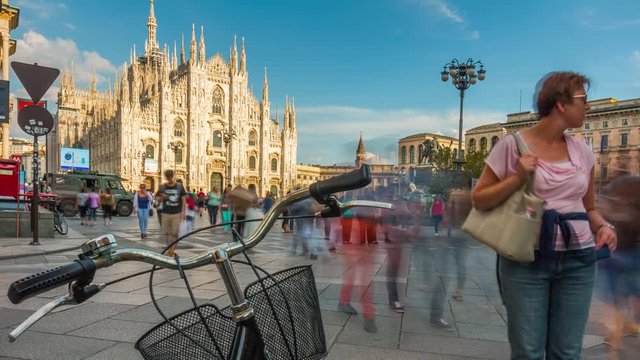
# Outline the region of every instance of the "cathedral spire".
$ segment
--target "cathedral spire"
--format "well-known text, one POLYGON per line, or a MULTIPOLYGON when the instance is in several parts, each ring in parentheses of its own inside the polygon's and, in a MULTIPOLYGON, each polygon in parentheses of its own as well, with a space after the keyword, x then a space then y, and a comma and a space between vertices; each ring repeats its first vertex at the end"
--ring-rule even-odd
POLYGON ((195 29, 195 25, 196 24, 192 23, 192 34, 190 46, 190 57, 189 61, 193 63, 197 62, 196 61, 196 51, 197 53, 196 46, 197 46, 196 41, 195 29))
POLYGON ((362 130, 360 133, 360 137, 356 153, 355 165, 358 166, 358 167, 366 162, 366 150, 364 146, 363 136, 362 135, 362 130))
POLYGON ((199 59, 200 63, 204 65, 204 64, 206 61, 205 47, 204 32, 204 26, 201 26, 201 33, 199 47, 199 59))
POLYGON ((246 55, 245 48, 244 37, 242 37, 241 60, 240 58, 240 72, 244 74, 246 73, 246 55))
POLYGON ((267 76, 267 69, 265 65, 264 72, 263 91, 263 95, 262 93, 263 98, 263 102, 267 103, 269 101, 268 98, 269 92, 267 76))
POLYGON ((185 63, 185 59, 184 42, 184 35, 182 32, 182 42, 180 56, 180 63, 181 65, 185 63))
POLYGON ((177 42, 178 41, 174 40, 174 48, 172 62, 172 69, 176 69, 177 67, 178 58, 177 55, 177 42))
POLYGON ((70 68, 69 80, 69 84, 71 88, 75 88, 74 71, 74 63, 75 62, 71 61, 70 68))
POLYGON ((147 22, 148 32, 148 37, 146 42, 147 46, 146 53, 145 55, 148 55, 153 52, 153 50, 157 48, 157 43, 156 34, 157 24, 154 12, 154 0, 150 0, 150 10, 149 17, 147 22))

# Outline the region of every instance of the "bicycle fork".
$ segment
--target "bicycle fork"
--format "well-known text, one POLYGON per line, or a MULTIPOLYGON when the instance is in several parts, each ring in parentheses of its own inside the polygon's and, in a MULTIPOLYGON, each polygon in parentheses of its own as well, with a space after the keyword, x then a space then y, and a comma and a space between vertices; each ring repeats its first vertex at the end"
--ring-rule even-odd
POLYGON ((236 326, 230 354, 228 360, 269 360, 270 358, 266 352, 264 343, 258 327, 253 309, 244 296, 236 277, 228 254, 225 250, 217 249, 213 254, 213 258, 223 280, 231 301, 230 307, 236 326))

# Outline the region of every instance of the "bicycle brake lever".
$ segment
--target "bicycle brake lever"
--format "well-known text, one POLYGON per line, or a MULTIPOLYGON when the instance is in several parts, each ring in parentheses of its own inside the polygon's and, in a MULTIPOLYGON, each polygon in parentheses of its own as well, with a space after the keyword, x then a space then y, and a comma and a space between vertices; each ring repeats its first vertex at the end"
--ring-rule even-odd
POLYGON ((376 201, 364 200, 353 200, 339 205, 342 212, 354 207, 362 207, 377 208, 391 210, 395 209, 394 205, 389 203, 376 201))
POLYGON ((74 301, 73 296, 70 292, 69 294, 62 296, 56 298, 39 309, 35 312, 19 325, 8 335, 9 342, 14 342, 20 335, 43 317, 56 308, 61 305, 70 304, 75 303, 75 299, 74 301))
POLYGON ((82 303, 106 287, 106 283, 96 284, 91 284, 84 286, 80 286, 77 282, 73 282, 69 288, 69 293, 65 295, 56 298, 39 309, 12 331, 8 336, 9 342, 14 342, 20 335, 43 317, 59 306, 72 304, 75 305, 82 303))

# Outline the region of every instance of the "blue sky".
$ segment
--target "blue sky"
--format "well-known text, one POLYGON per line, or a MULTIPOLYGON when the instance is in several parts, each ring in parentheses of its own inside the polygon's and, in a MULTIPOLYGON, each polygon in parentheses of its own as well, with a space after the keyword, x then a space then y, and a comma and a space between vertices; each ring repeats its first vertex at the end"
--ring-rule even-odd
MULTIPOLYGON (((519 1, 407 0, 207 0, 155 0, 155 12, 158 23, 158 42, 172 45, 184 33, 188 47, 192 23, 204 27, 207 56, 220 52, 226 60, 235 34, 245 37, 250 82, 259 98, 264 65, 268 70, 272 111, 283 108, 285 95, 294 96, 298 113, 298 162, 319 164, 352 163, 360 130, 374 162, 395 163, 398 138, 419 132, 432 132, 457 137, 459 94, 451 84, 440 81, 442 66, 453 58, 481 60, 486 66, 487 78, 469 90, 465 98, 465 129, 487 123, 506 121, 506 114, 531 109, 533 88, 540 77, 553 70, 572 70, 584 73, 593 80, 590 99, 610 97, 621 99, 640 97, 640 0, 525 0, 519 1)), ((60 67, 74 60, 78 85, 83 86, 95 67, 104 90, 108 80, 127 58, 134 42, 140 54, 147 34, 148 0, 83 1, 79 0, 15 0, 11 3, 21 8, 20 25, 11 35, 18 40, 18 50, 13 59, 60 67)), ((23 97, 24 91, 15 80, 11 86, 14 93, 23 97)), ((55 87, 46 97, 55 100, 55 87)))

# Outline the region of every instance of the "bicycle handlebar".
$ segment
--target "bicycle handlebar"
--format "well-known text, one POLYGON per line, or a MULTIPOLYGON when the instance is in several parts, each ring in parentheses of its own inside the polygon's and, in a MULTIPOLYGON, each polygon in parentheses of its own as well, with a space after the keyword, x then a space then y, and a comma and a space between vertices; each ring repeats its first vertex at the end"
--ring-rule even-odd
POLYGON ((29 276, 14 282, 10 286, 7 295, 12 303, 17 304, 26 299, 47 291, 54 288, 94 273, 96 269, 96 263, 91 259, 83 259, 72 262, 66 265, 51 269, 35 274, 29 276))
MULTIPOLYGON (((360 169, 326 180, 312 184, 309 189, 298 190, 286 195, 269 210, 254 232, 242 242, 226 243, 208 249, 202 253, 186 259, 178 259, 163 255, 153 251, 138 249, 111 250, 118 245, 111 234, 91 240, 83 245, 82 260, 77 260, 70 264, 26 277, 11 284, 8 292, 8 296, 12 303, 17 304, 30 297, 94 273, 98 269, 109 266, 121 261, 140 261, 165 268, 174 269, 181 268, 185 270, 196 268, 214 262, 214 255, 221 251, 225 251, 230 258, 258 244, 266 235, 279 216, 286 207, 295 202, 312 196, 319 202, 323 204, 330 193, 356 189, 368 185, 371 181, 371 171, 369 165, 363 165, 360 169)), ((368 202, 362 206, 375 206, 383 208, 391 208, 389 204, 372 202, 368 202)), ((346 208, 360 205, 355 201, 347 204, 346 208)))

